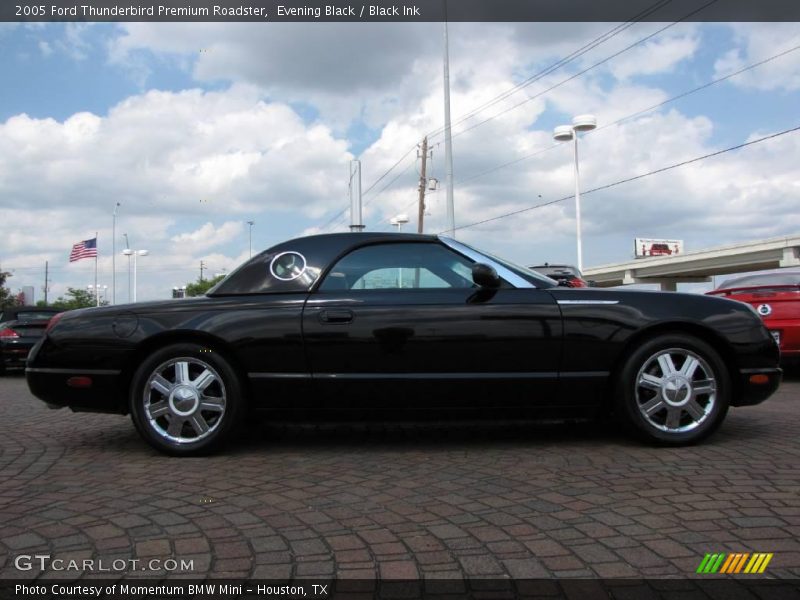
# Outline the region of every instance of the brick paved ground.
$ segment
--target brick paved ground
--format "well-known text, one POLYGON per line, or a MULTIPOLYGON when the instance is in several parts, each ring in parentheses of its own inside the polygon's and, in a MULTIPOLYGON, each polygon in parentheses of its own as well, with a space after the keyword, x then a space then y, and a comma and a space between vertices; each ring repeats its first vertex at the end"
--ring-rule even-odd
POLYGON ((708 443, 694 448, 664 449, 643 446, 619 433, 590 426, 404 425, 334 426, 265 426, 254 429, 222 456, 181 460, 158 455, 139 439, 127 417, 50 411, 29 394, 22 376, 0 378, 0 577, 30 577, 39 571, 19 573, 12 562, 20 554, 48 553, 59 559, 193 558, 195 573, 209 576, 383 578, 506 577, 670 577, 692 573, 706 552, 760 551, 776 553, 767 572, 776 577, 800 577, 800 378, 786 382, 778 396, 759 407, 732 410, 722 430, 708 443))

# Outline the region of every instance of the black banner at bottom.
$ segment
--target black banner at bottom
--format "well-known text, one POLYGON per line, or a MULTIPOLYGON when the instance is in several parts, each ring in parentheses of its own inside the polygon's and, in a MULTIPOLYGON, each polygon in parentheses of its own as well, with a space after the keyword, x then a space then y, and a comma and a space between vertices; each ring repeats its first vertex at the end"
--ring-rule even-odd
POLYGON ((259 580, 228 580, 175 578, 163 580, 88 578, 77 580, 61 580, 42 578, 32 581, 8 579, 0 580, 0 596, 1 600, 46 599, 80 600, 97 599, 167 599, 171 600, 264 599, 273 599, 368 600, 459 599, 494 600, 523 598, 582 600, 689 600, 709 598, 715 600, 795 600, 800 598, 800 579, 713 578, 705 579, 659 579, 645 580, 623 579, 592 580, 586 579, 541 579, 535 580, 491 579, 353 580, 348 579, 275 581, 259 580))

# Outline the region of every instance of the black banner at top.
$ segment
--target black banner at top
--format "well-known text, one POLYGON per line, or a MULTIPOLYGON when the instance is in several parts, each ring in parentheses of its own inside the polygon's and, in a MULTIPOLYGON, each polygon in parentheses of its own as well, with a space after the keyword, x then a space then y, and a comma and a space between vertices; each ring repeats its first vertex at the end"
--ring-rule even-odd
POLYGON ((584 22, 598 21, 619 22, 634 20, 661 22, 688 21, 693 22, 800 21, 800 0, 155 0, 3 0, 0 4, 0 21, 128 21, 219 22, 432 22, 436 21, 469 22, 584 22))

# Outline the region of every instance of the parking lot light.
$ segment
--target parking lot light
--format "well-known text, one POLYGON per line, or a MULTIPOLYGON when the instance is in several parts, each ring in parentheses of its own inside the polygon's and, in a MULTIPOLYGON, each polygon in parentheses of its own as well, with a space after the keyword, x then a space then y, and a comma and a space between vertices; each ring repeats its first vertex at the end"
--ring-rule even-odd
POLYGON ((582 253, 581 224, 580 201, 579 165, 578 158, 578 132, 586 132, 595 129, 597 125, 597 121, 595 115, 585 114, 574 117, 571 125, 564 125, 556 127, 554 130, 553 136, 556 141, 574 141, 574 159, 575 193, 576 227, 577 249, 577 266, 579 271, 583 272, 582 253))

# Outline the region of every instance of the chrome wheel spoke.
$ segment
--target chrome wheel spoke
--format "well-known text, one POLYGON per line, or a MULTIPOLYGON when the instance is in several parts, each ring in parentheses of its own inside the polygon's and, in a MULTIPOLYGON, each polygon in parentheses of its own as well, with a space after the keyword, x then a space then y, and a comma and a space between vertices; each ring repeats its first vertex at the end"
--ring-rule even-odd
POLYGON ((177 437, 181 436, 183 425, 185 420, 177 415, 171 415, 168 427, 167 428, 167 433, 173 437, 177 437))
POLYGON ((150 404, 148 411, 151 418, 155 419, 167 414, 170 412, 169 405, 168 401, 163 400, 158 402, 150 404))
POLYGON ((200 403, 200 410, 204 410, 218 412, 224 412, 224 399, 215 397, 211 397, 203 396, 200 403))
POLYGON ((703 379, 693 382, 693 397, 697 397, 699 395, 710 394, 716 391, 715 379, 703 379))
POLYGON ((688 413, 695 422, 701 421, 705 416, 705 411, 696 400, 692 399, 686 404, 685 408, 688 413))
POLYGON ((182 361, 175 363, 175 375, 176 383, 190 383, 189 368, 189 362, 182 361))
POLYGON ((201 415, 200 413, 196 413, 189 420, 189 422, 199 438, 209 431, 209 425, 201 415))
POLYGON ((216 381, 216 377, 210 370, 206 369, 192 382, 196 389, 200 391, 203 391, 211 384, 216 381))
POLYGON ((658 363, 661 369, 663 377, 666 377, 675 373, 676 371, 671 355, 669 353, 665 353, 658 356, 658 363))
POLYGON ((161 375, 155 375, 151 380, 150 387, 166 397, 169 396, 172 384, 161 375))
POLYGON ((652 415, 660 410, 666 406, 662 399, 658 396, 647 402, 640 407, 643 412, 648 416, 652 415))
POLYGON ((679 373, 688 379, 692 378, 699 365, 699 361, 695 357, 688 355, 679 373))
POLYGON ((656 391, 660 391, 663 383, 663 379, 647 373, 643 373, 639 379, 639 385, 647 389, 656 391))
POLYGON ((680 422, 682 411, 680 408, 674 407, 669 407, 667 410, 666 427, 670 429, 676 429, 680 426, 680 422))

